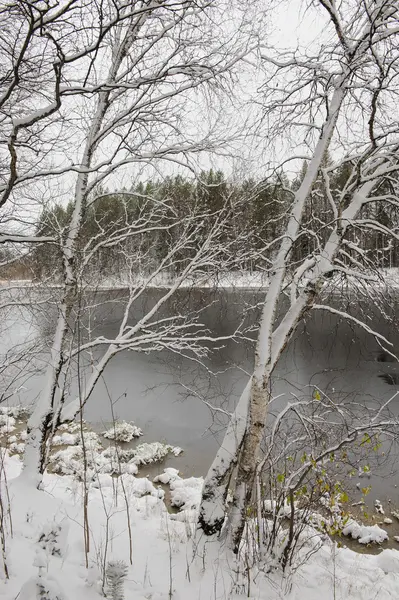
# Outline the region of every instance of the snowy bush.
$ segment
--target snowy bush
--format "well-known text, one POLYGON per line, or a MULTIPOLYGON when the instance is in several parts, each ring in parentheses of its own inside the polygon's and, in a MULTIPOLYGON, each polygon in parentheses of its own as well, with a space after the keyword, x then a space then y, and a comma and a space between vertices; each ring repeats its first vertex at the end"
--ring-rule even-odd
MULTIPOLYGON (((101 442, 98 434, 94 432, 90 431, 85 431, 83 434, 84 443, 85 445, 86 451, 97 452, 102 448, 101 442)), ((81 436, 79 435, 77 440, 78 444, 81 444, 81 436)))
MULTIPOLYGON (((68 445, 67 442, 71 442, 73 436, 77 445, 72 445, 51 455, 50 460, 50 465, 53 471, 59 473, 67 475, 77 475, 82 476, 84 471, 84 454, 82 444, 82 440, 80 434, 72 434, 65 432, 59 436, 55 436, 56 440, 56 445, 68 445)), ((112 472, 112 470, 109 459, 105 459, 102 455, 101 450, 101 443, 99 437, 95 432, 85 431, 83 435, 86 453, 87 469, 102 472, 112 472)))
MULTIPOLYGON (((98 446, 96 439, 88 437, 85 441, 86 455, 87 474, 88 479, 93 479, 99 474, 118 474, 126 472, 135 474, 137 471, 136 463, 130 464, 127 461, 131 459, 134 454, 134 449, 124 451, 114 447, 110 447, 102 451, 98 446)), ((76 475, 82 479, 84 475, 84 456, 83 449, 81 445, 70 446, 53 454, 50 458, 51 467, 54 472, 66 475, 76 475)))
POLYGON ((143 436, 143 431, 132 422, 120 421, 122 422, 117 422, 110 428, 107 431, 103 432, 103 436, 108 439, 114 440, 120 442, 130 442, 133 438, 143 436))
POLYGON ((60 425, 58 429, 62 431, 66 431, 70 433, 75 433, 79 431, 80 429, 80 423, 75 422, 71 421, 73 422, 64 423, 60 425))
POLYGON ((107 565, 106 571, 107 587, 107 596, 113 600, 124 600, 124 581, 127 575, 128 568, 125 562, 119 560, 117 561, 109 561, 107 565))
POLYGON ((33 577, 28 580, 22 587, 18 596, 18 600, 65 600, 65 596, 61 591, 57 582, 54 578, 49 575, 42 575, 35 578, 33 577))
POLYGON ((54 472, 69 475, 81 474, 83 471, 83 450, 79 445, 74 447, 69 447, 64 450, 61 450, 51 456, 50 461, 50 465, 54 472))
POLYGON ((175 449, 171 446, 158 442, 154 442, 152 443, 144 443, 137 446, 135 450, 134 455, 131 461, 132 462, 137 465, 144 464, 148 464, 160 461, 175 449))
POLYGON ((102 452, 103 456, 109 459, 111 463, 117 464, 120 462, 127 462, 132 459, 135 454, 135 449, 129 448, 131 449, 122 449, 114 446, 110 446, 102 452))
POLYGON ((55 435, 52 440, 52 442, 51 442, 53 446, 68 445, 75 445, 78 441, 78 436, 79 435, 66 432, 64 432, 60 435, 55 435))
POLYGON ((44 526, 42 532, 39 537, 38 543, 40 548, 46 551, 49 555, 54 556, 61 556, 61 550, 58 539, 61 532, 61 526, 54 523, 52 524, 48 524, 44 526))
MULTIPOLYGON (((136 474, 139 465, 149 464, 161 460, 170 453, 177 455, 181 453, 183 449, 158 442, 144 443, 134 448, 123 449, 117 446, 110 446, 102 450, 100 439, 97 433, 87 431, 83 433, 85 442, 87 475, 89 479, 93 479, 99 474, 136 474)), ((84 476, 84 454, 81 439, 79 434, 64 433, 54 438, 57 445, 67 445, 74 440, 76 445, 70 445, 66 448, 54 453, 50 457, 50 466, 54 472, 67 475, 76 475, 81 478, 84 476)))
POLYGON ((15 426, 16 420, 14 417, 7 414, 2 413, 1 415, 0 413, 0 435, 6 434, 11 432, 15 430, 15 426))
POLYGON ((29 415, 31 411, 31 407, 24 407, 20 405, 15 406, 0 406, 0 416, 7 416, 15 418, 13 419, 18 419, 25 418, 29 415))
POLYGON ((178 479, 170 483, 171 495, 171 504, 183 510, 190 510, 197 509, 200 504, 203 484, 203 478, 195 478, 193 477, 188 479, 178 479))

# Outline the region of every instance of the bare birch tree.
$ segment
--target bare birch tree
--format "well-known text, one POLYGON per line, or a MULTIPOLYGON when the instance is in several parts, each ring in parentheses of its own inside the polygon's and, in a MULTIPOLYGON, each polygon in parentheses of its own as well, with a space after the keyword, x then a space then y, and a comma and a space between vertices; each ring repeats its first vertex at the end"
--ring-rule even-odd
MULTIPOLYGON (((65 400, 65 377, 73 357, 98 345, 106 349, 79 401, 70 409, 69 416, 89 397, 108 360, 123 348, 152 350, 167 346, 176 350, 200 353, 200 341, 208 335, 188 322, 156 317, 158 310, 187 277, 213 267, 223 249, 219 240, 228 220, 225 212, 216 217, 208 233, 198 246, 195 233, 205 215, 190 215, 181 223, 182 235, 178 246, 169 250, 157 270, 165 269, 175 261, 179 251, 188 256, 173 284, 157 304, 133 328, 128 321, 130 305, 142 292, 143 286, 137 286, 132 277, 129 287, 129 298, 117 338, 113 340, 95 339, 78 348, 69 334, 87 266, 98 249, 176 225, 176 221, 164 222, 165 211, 170 216, 169 208, 155 203, 134 222, 124 223, 109 236, 103 231, 83 249, 79 247, 79 237, 86 211, 99 195, 98 188, 111 182, 113 189, 122 188, 130 168, 167 162, 179 167, 193 169, 192 156, 229 144, 229 137, 217 112, 223 88, 233 83, 235 71, 240 62, 257 44, 257 36, 251 36, 254 20, 249 19, 254 3, 239 3, 184 0, 150 0, 124 1, 66 0, 62 2, 35 2, 26 0, 2 4, 0 11, 2 22, 1 44, 2 48, 0 114, 2 131, 0 141, 0 207, 9 211, 8 228, 1 233, 0 242, 18 244, 29 251, 32 244, 50 244, 62 250, 62 291, 57 306, 57 317, 43 389, 28 424, 24 477, 37 484, 45 466, 47 441, 60 419, 65 400), (30 227, 34 205, 50 203, 53 198, 71 203, 69 222, 53 236, 34 235, 30 227), (201 97, 206 99, 208 111, 204 119, 201 115, 201 97)), ((154 273, 147 275, 144 286, 154 277, 154 273)))
MULTIPOLYGON (((293 151, 288 160, 307 159, 307 170, 300 185, 293 195, 284 233, 276 242, 277 251, 269 273, 269 283, 264 302, 258 332, 254 371, 239 401, 222 445, 207 475, 199 517, 200 526, 208 536, 219 532, 225 521, 225 502, 229 485, 234 489, 234 500, 227 513, 233 550, 238 551, 246 519, 246 509, 251 501, 270 400, 272 375, 280 356, 301 321, 310 310, 335 310, 320 300, 322 290, 333 277, 353 278, 364 283, 370 280, 370 265, 361 246, 359 232, 378 231, 397 238, 397 231, 379 220, 377 210, 365 211, 385 202, 398 209, 399 130, 395 109, 399 80, 399 14, 397 4, 387 0, 359 2, 350 0, 339 3, 331 0, 302 4, 309 11, 316 10, 324 24, 319 40, 301 53, 300 48, 283 52, 265 46, 261 55, 268 75, 262 89, 263 121, 267 126, 267 134, 277 145, 282 140, 293 140, 295 146, 303 147, 303 152, 293 151), (330 208, 330 217, 313 230, 306 228, 303 217, 313 186, 322 175, 330 208), (315 250, 298 263, 292 263, 292 251, 297 239, 305 236, 313 239, 315 250), (332 189, 331 182, 334 173, 344 165, 348 173, 342 189, 332 189), (290 291, 287 307, 281 306, 281 297, 288 287, 290 291), (325 160, 327 151, 333 157, 330 165, 325 160)), ((364 321, 357 320, 357 325, 376 335, 364 321)), ((343 311, 342 316, 351 317, 343 311)))

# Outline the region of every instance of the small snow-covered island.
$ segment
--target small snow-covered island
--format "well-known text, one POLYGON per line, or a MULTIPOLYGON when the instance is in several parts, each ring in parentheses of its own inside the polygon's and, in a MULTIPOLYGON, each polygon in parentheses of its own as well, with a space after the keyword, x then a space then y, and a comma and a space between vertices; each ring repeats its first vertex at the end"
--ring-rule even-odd
POLYGON ((399 119, 399 3, 387 0, 0 0, 0 600, 320 600, 399 599, 399 119))

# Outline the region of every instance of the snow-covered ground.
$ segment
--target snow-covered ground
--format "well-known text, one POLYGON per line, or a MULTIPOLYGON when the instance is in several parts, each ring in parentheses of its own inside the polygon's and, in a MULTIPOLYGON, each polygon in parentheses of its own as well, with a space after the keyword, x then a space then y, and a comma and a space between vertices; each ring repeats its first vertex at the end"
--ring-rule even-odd
POLYGON ((181 479, 175 469, 166 469, 154 482, 128 474, 116 479, 108 474, 101 474, 89 490, 88 515, 90 534, 90 549, 86 568, 83 530, 82 483, 73 477, 45 473, 43 491, 27 489, 23 478, 19 477, 21 465, 20 459, 5 452, 2 493, 6 534, 4 559, 10 578, 4 576, 4 562, 0 559, 0 598, 24 600, 95 600, 109 590, 108 582, 103 580, 104 569, 116 579, 118 570, 128 570, 120 587, 126 600, 202 600, 251 598, 261 600, 274 600, 285 598, 292 600, 346 599, 359 600, 399 598, 399 551, 384 550, 376 556, 358 554, 346 548, 341 548, 309 527, 304 533, 306 540, 290 573, 284 577, 279 569, 269 570, 267 561, 263 569, 252 568, 248 574, 220 542, 212 540, 205 543, 201 535, 195 536, 196 508, 200 499, 202 479, 181 479), (169 514, 164 503, 164 490, 157 486, 161 483, 170 486, 171 501, 180 507, 178 514, 169 514), (4 482, 4 471, 7 475, 12 524, 11 535, 4 482), (132 552, 131 565, 127 509, 130 517, 132 552))
MULTIPOLYGON (((197 287, 212 288, 216 287, 221 288, 262 288, 267 286, 268 282, 268 277, 266 273, 262 272, 237 271, 221 273, 216 277, 205 274, 195 277, 189 277, 181 283, 180 288, 188 288, 197 287)), ((92 288, 103 290, 122 289, 129 288, 129 286, 145 286, 149 288, 169 288, 174 284, 175 278, 174 273, 162 272, 153 277, 143 274, 139 274, 133 278, 120 276, 116 277, 105 277, 100 281, 96 278, 92 284, 89 280, 85 287, 88 289, 92 288)), ((18 280, 12 281, 0 280, 0 286, 5 287, 24 287, 28 286, 52 288, 63 287, 59 284, 46 282, 42 283, 29 280, 18 280)))

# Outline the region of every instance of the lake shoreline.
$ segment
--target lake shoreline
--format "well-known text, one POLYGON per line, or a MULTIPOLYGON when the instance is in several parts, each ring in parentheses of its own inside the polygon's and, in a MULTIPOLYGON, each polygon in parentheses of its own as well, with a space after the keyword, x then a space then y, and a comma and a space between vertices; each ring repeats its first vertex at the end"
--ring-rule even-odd
MULTIPOLYGON (((232 290, 236 289, 249 290, 267 290, 269 283, 268 273, 257 271, 237 271, 235 272, 221 273, 216 276, 207 277, 204 275, 197 278, 188 278, 179 285, 177 289, 188 289, 192 288, 208 290, 213 289, 232 290)), ((155 277, 143 274, 138 275, 134 280, 120 278, 104 277, 100 283, 93 284, 89 281, 81 287, 87 291, 123 291, 133 287, 145 287, 149 289, 170 289, 174 284, 173 274, 167 273, 162 273, 155 277)), ((359 274, 359 279, 354 276, 344 284, 354 289, 359 285, 379 288, 399 288, 399 268, 394 267, 371 272, 359 274)), ((63 289, 63 284, 59 282, 47 283, 26 279, 18 280, 0 280, 0 288, 22 287, 44 289, 63 289)), ((341 280, 338 276, 326 282, 326 286, 333 286, 341 280)), ((302 286, 306 285, 306 278, 302 278, 302 286)), ((287 281, 287 286, 291 282, 287 281)))

